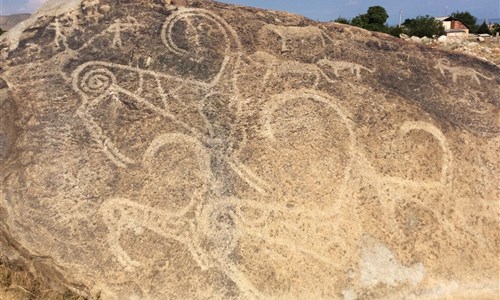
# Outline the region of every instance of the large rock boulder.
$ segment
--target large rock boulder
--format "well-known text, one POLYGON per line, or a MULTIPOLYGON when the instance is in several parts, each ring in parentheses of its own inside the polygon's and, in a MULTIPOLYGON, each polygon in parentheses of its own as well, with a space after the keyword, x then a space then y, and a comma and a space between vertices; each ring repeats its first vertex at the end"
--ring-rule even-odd
POLYGON ((498 234, 499 115, 500 75, 498 66, 471 57, 432 49, 385 35, 334 23, 319 23, 291 14, 225 5, 209 1, 111 0, 54 1, 1 39, 0 107, 1 111, 0 156, 1 161, 0 246, 1 256, 88 296, 104 299, 273 298, 341 298, 350 299, 459 297, 470 298, 498 296, 498 234))

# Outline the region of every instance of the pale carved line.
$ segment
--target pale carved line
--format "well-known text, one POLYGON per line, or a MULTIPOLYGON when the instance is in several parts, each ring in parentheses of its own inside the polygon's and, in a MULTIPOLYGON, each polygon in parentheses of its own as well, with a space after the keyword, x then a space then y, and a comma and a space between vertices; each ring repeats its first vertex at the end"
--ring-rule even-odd
MULTIPOLYGON (((165 44, 170 50, 179 54, 189 54, 184 50, 176 47, 171 38, 170 34, 171 26, 178 20, 183 17, 199 16, 200 14, 213 22, 217 25, 226 39, 226 55, 221 70, 210 84, 202 82, 186 80, 153 72, 148 72, 154 74, 155 78, 162 77, 181 82, 194 84, 208 89, 217 85, 222 77, 222 73, 227 70, 227 66, 231 60, 231 57, 235 57, 235 70, 238 70, 241 53, 241 45, 237 37, 237 33, 223 19, 204 10, 198 9, 180 9, 179 11, 170 17, 165 24, 162 33, 162 38, 165 44), (232 52, 230 43, 236 43, 236 51, 232 52), (166 37, 166 32, 168 28, 170 43, 166 37), (231 41, 227 32, 231 34, 234 40, 231 41)), ((237 73, 229 79, 232 82, 233 90, 236 96, 232 98, 232 105, 236 105, 238 111, 241 111, 241 102, 239 96, 239 92, 237 84, 237 73)), ((88 62, 87 64, 101 64, 110 67, 116 67, 139 72, 143 77, 143 74, 147 74, 147 71, 126 66, 119 66, 103 62, 88 62)), ((183 126, 186 129, 192 133, 192 130, 183 126)), ((85 68, 85 65, 78 67, 81 69, 85 68)), ((161 93, 161 85, 158 86, 161 93)), ((163 94, 162 99, 166 102, 163 94)), ((92 43, 91 39, 88 43, 92 43)), ((171 94, 175 97, 175 93, 171 94)))
POLYGON ((49 29, 53 29, 55 33, 54 42, 57 47, 60 48, 69 49, 68 45, 67 40, 65 36, 62 31, 62 27, 59 18, 55 18, 54 23, 49 25, 47 28, 49 29))
MULTIPOLYGON (((242 112, 242 102, 240 94, 240 90, 238 84, 238 73, 241 63, 241 58, 244 53, 238 34, 223 18, 208 11, 203 9, 189 8, 181 8, 167 19, 161 31, 161 37, 163 42, 171 52, 183 57, 193 60, 190 55, 189 52, 176 46, 171 34, 174 24, 183 18, 196 17, 202 17, 207 19, 216 24, 223 35, 225 39, 224 59, 219 72, 215 76, 211 83, 214 88, 224 80, 224 74, 228 73, 228 81, 231 86, 232 94, 230 106, 234 108, 238 114, 242 112)), ((246 140, 245 135, 242 140, 246 140)))
MULTIPOLYGON (((203 9, 182 8, 168 18, 163 27, 161 34, 162 40, 169 50, 179 56, 191 59, 191 55, 187 50, 179 48, 174 42, 171 34, 173 31, 173 27, 175 23, 183 18, 196 17, 202 17, 206 18, 214 23, 218 26, 226 41, 224 52, 225 56, 219 73, 215 76, 213 81, 214 85, 220 82, 223 73, 227 70, 233 55, 235 58, 234 67, 237 71, 239 67, 240 60, 242 53, 242 47, 235 30, 222 18, 203 9), (231 43, 236 43, 236 49, 232 51, 231 43)), ((237 74, 233 74, 232 82, 234 91, 238 91, 237 82, 237 74)))
POLYGON ((173 213, 169 213, 125 199, 118 198, 109 200, 101 206, 100 211, 109 228, 111 228, 108 241, 112 249, 122 265, 128 269, 139 266, 141 264, 132 260, 119 244, 119 237, 126 224, 133 222, 162 236, 168 238, 173 239, 185 245, 201 267, 208 268, 207 262, 199 255, 202 251, 197 249, 193 242, 199 240, 196 230, 192 230, 194 225, 185 220, 185 215, 197 206, 202 205, 204 195, 207 191, 211 175, 210 164, 210 158, 205 148, 197 139, 183 134, 174 133, 172 134, 165 134, 160 136, 154 140, 144 156, 144 165, 150 165, 155 154, 164 146, 170 144, 183 144, 190 145, 196 154, 200 170, 204 178, 202 178, 203 184, 201 191, 192 191, 193 195, 189 203, 180 211, 173 213), (114 217, 117 210, 121 211, 122 216, 118 219, 114 217), (177 228, 187 227, 180 231, 177 228), (122 215, 127 214, 128 218, 122 215))
POLYGON ((445 71, 448 71, 452 75, 452 79, 453 83, 457 82, 458 77, 462 76, 463 77, 468 77, 472 80, 475 80, 480 86, 481 82, 478 77, 491 81, 495 78, 491 77, 488 77, 477 71, 471 68, 459 67, 454 67, 449 65, 449 61, 446 59, 439 59, 437 63, 434 68, 439 70, 443 77, 447 77, 445 71))
POLYGON ((342 61, 334 61, 326 59, 321 59, 316 63, 320 66, 328 67, 332 69, 335 76, 338 78, 340 77, 340 71, 345 71, 343 70, 351 71, 352 74, 356 76, 357 79, 361 79, 361 71, 364 70, 368 72, 373 73, 376 71, 363 66, 359 64, 350 62, 342 61))
MULTIPOLYGON (((80 87, 79 78, 85 68, 95 66, 99 67, 116 68, 138 72, 143 75, 150 75, 157 79, 162 78, 176 82, 180 85, 191 84, 204 90, 209 90, 212 85, 196 81, 179 79, 175 77, 135 68, 131 67, 102 62, 87 62, 77 68, 73 74, 73 88, 81 95, 83 102, 77 113, 77 114, 83 118, 88 129, 97 141, 108 141, 106 144, 108 150, 104 151, 111 160, 120 167, 125 167, 126 163, 134 164, 138 163, 134 160, 121 155, 109 155, 109 153, 117 154, 121 153, 104 134, 88 113, 89 108, 95 106, 106 96, 112 94, 121 93, 130 97, 156 113, 172 121, 186 130, 205 144, 210 144, 212 141, 197 130, 185 123, 179 120, 165 109, 161 109, 143 98, 117 85, 113 73, 108 69, 100 68, 86 73, 82 78, 89 81, 95 73, 100 75, 105 74, 107 76, 99 76, 93 84, 98 86, 97 93, 103 93, 97 96, 89 104, 89 97, 93 96, 89 94, 90 90, 80 87)), ((235 160, 227 157, 226 160, 244 180, 259 192, 263 192, 267 190, 260 179, 248 169, 243 167, 235 160)))
POLYGON ((407 121, 401 126, 400 131, 404 135, 413 130, 421 130, 430 133, 439 143, 442 149, 443 153, 442 169, 441 170, 440 183, 445 186, 449 186, 452 181, 452 170, 453 156, 449 146, 446 138, 440 129, 430 123, 421 121, 415 122, 407 121))
POLYGON ((262 86, 266 87, 270 77, 273 75, 292 74, 307 75, 311 75, 315 77, 313 88, 317 88, 322 78, 328 82, 333 84, 334 82, 317 66, 313 64, 309 64, 295 61, 291 60, 284 61, 279 59, 275 56, 269 53, 261 51, 257 51, 249 57, 253 60, 257 62, 268 67, 267 70, 262 79, 262 86))
POLYGON ((356 141, 355 135, 350 121, 347 116, 330 95, 314 90, 302 89, 300 90, 295 90, 272 96, 273 100, 269 106, 268 105, 264 111, 263 122, 264 124, 263 133, 270 141, 276 141, 271 124, 272 115, 276 110, 286 102, 300 98, 311 99, 317 102, 332 108, 336 111, 349 134, 348 146, 349 150, 349 160, 345 169, 344 172, 342 187, 340 191, 339 195, 343 195, 346 184, 349 180, 354 160, 355 147, 356 141))
POLYGON ((323 48, 326 47, 325 37, 332 42, 334 41, 322 30, 314 26, 307 26, 303 27, 295 26, 283 26, 271 24, 266 24, 260 29, 263 31, 267 30, 278 35, 281 39, 281 52, 287 52, 292 50, 288 48, 287 44, 289 41, 294 39, 298 40, 309 39, 312 37, 319 38, 321 41, 323 48))
MULTIPOLYGON (((444 136, 441 131, 432 125, 422 122, 406 122, 401 128, 401 132, 405 134, 412 130, 423 130, 430 133, 439 140, 442 147, 448 151, 443 150, 445 155, 445 161, 449 160, 450 164, 444 164, 441 174, 441 183, 448 182, 449 170, 451 165, 452 157, 444 136)), ((164 145, 171 142, 170 138, 185 143, 197 144, 200 148, 199 152, 204 154, 199 156, 205 156, 204 161, 205 169, 208 154, 203 151, 203 146, 199 143, 197 139, 179 134, 178 136, 173 136, 163 135, 153 142, 146 152, 143 158, 144 165, 149 165, 156 151, 164 145)), ((114 199, 110 201, 109 207, 104 205, 102 209, 102 213, 107 214, 115 213, 112 209, 126 205, 134 208, 140 211, 147 211, 153 209, 146 206, 142 206, 126 199, 114 199), (116 206, 112 207, 113 202, 116 206)), ((127 165, 120 161, 125 161, 128 165, 136 162, 132 160, 127 160, 128 158, 124 156, 120 158, 120 153, 113 145, 109 139, 102 139, 104 140, 103 144, 104 150, 115 154, 108 154, 108 156, 118 156, 119 159, 117 163, 115 158, 114 162, 125 166, 127 165)), ((253 286, 240 271, 234 265, 230 264, 230 270, 228 271, 231 275, 232 280, 236 278, 236 282, 240 287, 253 286)), ((175 231, 172 233, 165 233, 164 228, 151 226, 150 229, 169 238, 175 239, 181 242, 189 245, 190 240, 179 237, 185 235, 185 233, 179 233, 175 231)), ((317 101, 324 103, 329 103, 330 96, 322 96, 316 91, 307 91, 302 95, 308 95, 317 101)), ((140 73, 141 80, 143 80, 143 74, 154 74, 158 84, 158 87, 162 95, 163 102, 167 102, 165 98, 163 98, 162 88, 158 78, 162 77, 171 79, 175 78, 157 73, 144 71, 144 73, 140 73)), ((127 254, 119 253, 118 255, 120 258, 122 264, 127 264, 135 265, 135 262, 130 259, 127 254)), ((128 91, 117 86, 115 81, 109 90, 111 92, 120 92, 125 94, 129 93, 129 96, 133 94, 128 91)), ((350 124, 346 116, 342 114, 340 108, 332 104, 334 108, 339 114, 346 125, 350 124)), ((314 257, 316 255, 314 251, 297 247, 295 251, 309 254, 314 257)), ((282 241, 278 239, 267 239, 267 242, 279 244, 288 245, 287 241, 282 241)), ((355 136, 352 130, 348 125, 348 129, 351 137, 351 151, 354 151, 354 143, 352 140, 355 136)), ((270 207, 255 203, 257 207, 261 208, 265 207, 269 210, 273 211, 278 210, 276 206, 270 207)), ((190 248, 190 252, 196 257, 200 257, 199 250, 195 250, 190 248)), ((198 258, 200 266, 206 266, 210 263, 204 262, 202 258, 198 258)), ((134 97, 137 101, 142 101, 143 105, 148 101, 138 96, 134 97)), ((111 244, 119 243, 119 239, 112 236, 111 239, 111 244)), ((319 260, 329 264, 329 259, 318 256, 319 260)), ((356 76, 359 77, 361 69, 352 69, 353 73, 357 71, 356 76)), ((241 176, 248 171, 244 171, 236 172, 243 178, 247 178, 247 176, 241 176)), ((86 114, 81 113, 82 118, 85 118, 88 122, 92 122, 90 118, 88 120, 86 114)), ((220 79, 220 77, 212 83, 207 86, 213 87, 220 79)), ((249 170, 250 175, 254 175, 256 180, 264 182, 257 176, 250 171, 249 170)), ((105 136, 98 129, 94 135, 101 136, 105 136)), ((164 116, 174 120, 175 116, 168 114, 164 116)), ((294 93, 288 93, 285 97, 291 96, 296 97, 294 93)), ((83 99, 88 100, 88 96, 81 93, 83 99)), ((108 64, 109 67, 115 68, 119 65, 108 64)), ((106 63, 98 62, 92 62, 103 66, 106 63)), ((140 71, 140 69, 132 68, 130 66, 129 70, 140 71)), ((178 82, 185 82, 186 80, 176 78, 178 82)), ((289 212, 290 210, 284 207, 280 210, 289 212)), ((169 218, 173 217, 163 214, 159 215, 169 218)), ((202 83, 198 82, 196 83, 207 88, 202 83)), ((76 86, 75 90, 79 91, 78 83, 76 86)), ((346 171, 345 177, 347 177, 350 171, 346 171)), ((124 226, 127 224, 121 224, 119 220, 114 220, 124 226)), ((271 133, 270 136, 273 137, 272 130, 268 129, 271 133)), ((232 165, 233 169, 237 169, 236 165, 232 165)), ((242 165, 240 169, 245 169, 246 167, 242 165)), ((279 98, 285 102, 289 100, 279 98)), ((99 127, 95 124, 92 128, 99 127)), ((264 193, 264 188, 259 191, 264 193)), ((311 215, 318 212, 312 211, 311 215)), ((251 288, 249 290, 256 290, 255 288, 251 288)), ((249 204, 251 202, 247 201, 245 203, 249 204)), ((325 215, 331 216, 327 212, 325 215)), ((232 80, 236 81, 235 76, 232 80)), ((122 68, 127 66, 118 66, 122 68)), ((82 70, 86 67, 83 67, 79 70, 82 70)), ((184 211, 179 215, 182 216, 184 211)), ((299 212, 299 210, 291 210, 299 212)), ((142 89, 142 82, 140 85, 142 89)), ((202 164, 200 162, 200 169, 202 164)), ((266 124, 270 127, 269 123, 266 124)), ((98 97, 97 99, 103 99, 98 97)), ((190 226, 194 226, 191 223, 190 226)), ((367 70, 372 71, 365 68, 367 70)))
POLYGON ((143 25, 139 24, 137 20, 134 18, 129 16, 125 19, 125 23, 120 19, 115 20, 115 23, 109 26, 105 31, 109 32, 113 34, 112 46, 110 47, 116 48, 120 48, 123 46, 123 42, 121 37, 122 33, 128 30, 134 30, 138 28, 143 27, 143 25))
MULTIPOLYGON (((362 152, 358 151, 356 155, 357 166, 360 176, 369 180, 374 186, 379 199, 384 207, 384 213, 390 221, 395 214, 397 201, 405 194, 402 192, 409 188, 414 191, 421 190, 435 191, 439 193, 443 192, 446 198, 450 197, 453 187, 453 176, 452 172, 453 160, 453 155, 449 146, 446 138, 442 131, 434 125, 430 123, 422 121, 406 121, 399 129, 400 133, 403 137, 409 132, 413 130, 421 130, 430 133, 439 143, 443 152, 443 156, 440 180, 416 180, 406 179, 399 177, 382 175, 377 172, 371 163, 362 152), (382 192, 390 188, 390 195, 386 195, 382 192)), ((451 232, 456 227, 445 218, 441 218, 438 222, 451 232)), ((396 226, 395 222, 392 226, 396 226)))

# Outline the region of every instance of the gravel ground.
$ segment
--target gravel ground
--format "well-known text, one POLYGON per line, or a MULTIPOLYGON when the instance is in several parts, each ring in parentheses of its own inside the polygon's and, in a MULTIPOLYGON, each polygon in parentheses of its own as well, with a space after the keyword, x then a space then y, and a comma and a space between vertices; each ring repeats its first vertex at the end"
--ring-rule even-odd
POLYGON ((478 57, 483 58, 496 64, 500 66, 500 38, 485 38, 484 42, 481 42, 473 38, 468 39, 468 40, 456 43, 449 43, 445 44, 437 43, 432 46, 439 48, 456 51, 473 55, 478 57))

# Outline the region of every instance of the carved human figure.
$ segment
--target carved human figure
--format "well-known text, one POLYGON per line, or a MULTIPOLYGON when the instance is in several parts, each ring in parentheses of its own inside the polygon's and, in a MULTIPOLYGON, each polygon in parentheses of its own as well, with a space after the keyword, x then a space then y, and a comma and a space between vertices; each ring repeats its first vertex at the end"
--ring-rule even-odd
POLYGON ((122 33, 126 31, 131 31, 141 27, 141 26, 135 18, 129 16, 125 20, 117 19, 113 24, 108 27, 107 31, 108 31, 114 34, 113 35, 112 47, 119 48, 123 47, 122 37, 122 33))
POLYGON ((63 32, 63 27, 59 18, 55 18, 53 23, 51 23, 48 27, 48 29, 52 29, 55 33, 54 40, 56 47, 63 49, 68 49, 68 46, 66 37, 63 32))

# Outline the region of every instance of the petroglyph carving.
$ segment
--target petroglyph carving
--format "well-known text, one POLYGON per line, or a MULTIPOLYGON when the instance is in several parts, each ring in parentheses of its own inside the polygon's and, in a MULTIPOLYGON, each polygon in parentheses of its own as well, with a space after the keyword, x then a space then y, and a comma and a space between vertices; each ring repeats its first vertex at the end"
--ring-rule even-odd
MULTIPOLYGON (((192 53, 187 49, 180 48, 173 39, 173 30, 175 25, 182 21, 186 22, 189 29, 195 32, 194 37, 194 43, 199 45, 199 40, 198 31, 208 35, 207 26, 209 31, 217 29, 217 32, 223 34, 225 40, 223 46, 224 59, 221 66, 220 71, 215 77, 213 83, 216 84, 222 79, 224 74, 230 66, 235 69, 239 68, 242 50, 241 44, 239 40, 238 35, 235 31, 225 20, 214 14, 202 9, 186 8, 181 8, 167 19, 163 26, 161 33, 161 37, 163 42, 170 51, 180 56, 198 62, 204 57, 197 57, 196 53, 192 53), (192 19, 204 19, 204 21, 199 21, 199 25, 195 27, 192 19)), ((232 74, 230 80, 233 88, 236 92, 238 91, 236 74, 232 74)), ((195 52, 198 47, 194 47, 195 52)))
POLYGON ((417 131, 421 130, 430 134, 437 140, 443 152, 443 157, 441 167, 441 172, 439 181, 429 180, 425 181, 404 179, 399 177, 385 176, 380 176, 380 174, 369 172, 365 172, 370 175, 377 181, 382 184, 393 184, 416 188, 432 188, 430 189, 438 188, 447 190, 451 189, 453 174, 452 175, 453 156, 448 144, 446 138, 439 128, 429 123, 421 121, 407 121, 400 127, 399 134, 404 139, 407 134, 412 131, 417 131))
MULTIPOLYGON (((221 270, 238 285, 245 295, 262 298, 262 294, 239 268, 237 264, 228 257, 237 246, 241 235, 247 235, 261 240, 269 245, 282 246, 287 245, 290 252, 296 255, 306 256, 319 264, 332 265, 331 258, 326 254, 324 248, 318 251, 310 248, 309 242, 295 243, 293 247, 289 247, 289 239, 303 231, 299 228, 291 225, 277 236, 263 231, 261 226, 272 223, 276 215, 292 216, 311 220, 323 219, 328 220, 337 213, 335 209, 307 209, 299 207, 291 207, 283 204, 231 198, 213 199, 207 198, 205 189, 195 191, 192 201, 178 212, 168 213, 121 198, 111 199, 102 206, 100 211, 110 231, 108 238, 108 242, 119 263, 131 272, 142 267, 141 262, 134 260, 120 244, 120 236, 125 229, 132 228, 140 234, 142 228, 150 230, 168 239, 174 240, 184 245, 198 265, 204 270, 225 265, 221 270), (249 209, 258 211, 260 215, 256 218, 248 217, 245 211, 249 209), (207 240, 218 247, 209 251, 203 246, 207 240), (231 226, 220 221, 224 219, 231 220, 231 226)), ((144 165, 149 165, 159 149, 169 143, 189 144, 198 154, 200 170, 205 174, 206 187, 210 185, 211 176, 209 150, 195 138, 180 134, 166 134, 155 139, 143 157, 144 165)), ((327 96, 313 90, 300 90, 275 96, 273 100, 275 105, 269 107, 264 122, 272 137, 271 117, 276 108, 293 99, 302 98, 321 103, 335 110, 346 125, 350 133, 350 151, 354 150, 354 135, 350 128, 348 119, 339 107, 327 96)), ((344 172, 345 181, 349 178, 350 166, 344 172)))
MULTIPOLYGON (((145 228, 165 238, 179 242, 188 250, 193 259, 202 270, 218 268, 237 284, 243 293, 255 297, 261 294, 239 269, 236 263, 229 257, 237 246, 239 239, 238 232, 244 221, 239 214, 241 201, 237 199, 208 200, 204 198, 210 177, 210 169, 201 170, 207 177, 202 189, 193 193, 193 200, 186 208, 179 212, 169 213, 122 198, 110 199, 102 205, 99 212, 109 229, 108 242, 111 251, 119 262, 127 271, 132 272, 138 268, 142 268, 143 264, 139 261, 132 259, 125 249, 120 245, 120 237, 126 229, 133 229, 139 236, 145 228), (207 245, 217 246, 208 250, 207 245)), ((200 149, 204 146, 189 137, 179 136, 165 136, 163 140, 182 143, 188 141, 195 147, 200 149)), ((209 162, 204 160, 208 158, 205 151, 200 159, 200 166, 208 166, 209 162)))
POLYGON ((449 146, 446 138, 439 128, 427 122, 413 122, 407 121, 401 126, 400 130, 401 134, 405 135, 413 130, 421 130, 430 133, 439 143, 442 149, 443 153, 443 157, 441 170, 440 183, 444 186, 449 186, 452 181, 452 168, 453 156, 449 146))
MULTIPOLYGON (((303 231, 297 226, 287 225, 283 232, 271 234, 261 227, 274 222, 275 215, 282 215, 305 218, 309 220, 330 220, 335 214, 329 211, 299 209, 277 204, 231 198, 212 199, 200 197, 205 191, 198 191, 193 203, 186 209, 178 213, 169 213, 122 198, 111 199, 102 205, 99 212, 109 229, 108 242, 111 251, 118 261, 127 271, 132 272, 144 267, 143 263, 132 259, 125 249, 120 245, 120 236, 128 229, 133 229, 137 235, 141 235, 145 228, 167 239, 175 240, 185 246, 196 264, 203 270, 215 268, 225 273, 230 279, 234 281, 245 295, 260 298, 264 296, 254 285, 239 267, 237 262, 231 259, 231 255, 243 236, 249 236, 262 241, 268 245, 285 246, 292 253, 305 256, 315 261, 319 264, 332 266, 331 257, 313 249, 309 248, 306 241, 289 244, 290 239, 303 231), (254 220, 247 219, 244 212, 247 208, 261 210, 262 216, 254 220), (206 248, 207 244, 217 246, 214 248, 206 248)), ((183 141, 190 138, 184 136, 183 141)), ((194 145, 196 141, 190 142, 194 145)))
MULTIPOLYGON (((337 104, 335 99, 328 95, 315 90, 302 89, 300 90, 294 90, 276 95, 272 96, 271 101, 264 108, 262 120, 263 124, 262 134, 271 142, 268 146, 273 147, 278 142, 276 136, 276 128, 273 128, 273 123, 275 112, 282 107, 293 101, 297 101, 300 103, 306 103, 310 101, 335 112, 342 127, 342 131, 346 130, 344 143, 338 150, 346 153, 341 154, 337 153, 334 155, 345 155, 341 162, 344 163, 342 171, 339 170, 339 176, 337 193, 341 195, 351 175, 351 171, 354 161, 355 145, 356 143, 352 125, 344 111, 337 104)), ((307 122, 307 120, 301 120, 298 122, 307 122)), ((285 127, 289 127, 287 124, 285 127)), ((290 180, 296 180, 296 178, 290 180)))
POLYGON ((108 242, 121 264, 128 268, 140 266, 139 262, 133 261, 127 254, 120 245, 119 238, 121 231, 129 227, 131 223, 151 230, 162 236, 176 240, 186 245, 199 265, 204 268, 208 268, 208 263, 206 259, 200 255, 200 251, 192 244, 199 240, 193 234, 192 230, 194 226, 187 218, 183 218, 187 212, 193 210, 196 206, 200 205, 208 187, 208 181, 210 176, 210 160, 206 149, 194 138, 181 134, 165 134, 155 139, 144 155, 144 164, 149 165, 153 157, 159 149, 169 144, 182 144, 191 149, 193 149, 198 161, 199 171, 202 183, 199 190, 191 191, 192 195, 191 200, 186 206, 177 212, 169 213, 156 209, 151 208, 125 199, 113 199, 104 204, 101 208, 101 213, 110 230, 108 242), (116 210, 120 210, 122 214, 116 215, 116 210))
POLYGON ((210 167, 209 162, 209 158, 206 150, 201 143, 197 140, 189 136, 177 133, 171 133, 158 136, 150 145, 146 151, 143 157, 144 165, 152 167, 151 161, 160 148, 168 144, 181 144, 190 145, 193 149, 198 157, 199 167, 203 174, 209 174, 210 167))
MULTIPOLYGON (((218 142, 186 123, 168 110, 168 101, 175 98, 175 90, 165 94, 161 81, 167 81, 171 83, 177 83, 180 88, 188 86, 208 92, 217 82, 208 83, 185 79, 132 67, 103 62, 88 62, 77 68, 73 75, 73 87, 80 95, 83 101, 76 114, 81 118, 89 131, 102 148, 104 153, 118 166, 124 168, 130 165, 138 165, 141 159, 128 157, 114 145, 110 137, 106 135, 90 114, 102 100, 109 96, 119 99, 120 95, 128 96, 139 104, 170 121, 176 124, 206 145, 210 145, 218 142), (155 83, 162 96, 165 107, 160 107, 137 93, 143 88, 140 86, 143 81, 139 80, 139 86, 137 91, 132 91, 117 84, 113 71, 126 70, 137 74, 141 78, 147 76, 155 78, 155 83)), ((265 183, 249 170, 234 160, 227 157, 227 163, 248 183, 258 191, 263 192, 267 190, 265 183)))
POLYGON ((429 123, 421 121, 406 121, 400 128, 399 133, 403 139, 409 132, 421 130, 430 134, 437 140, 443 152, 440 178, 439 181, 429 180, 413 180, 390 176, 382 176, 375 171, 364 155, 358 154, 359 161, 363 161, 364 176, 371 179, 382 190, 387 185, 396 187, 396 186, 414 189, 423 189, 438 190, 447 192, 451 190, 453 178, 453 156, 444 134, 435 126, 429 123))
MULTIPOLYGON (((151 102, 138 95, 137 91, 131 91, 116 84, 116 80, 112 70, 126 70, 137 74, 141 77, 148 75, 156 79, 156 83, 159 90, 163 90, 160 79, 168 80, 172 82, 176 82, 181 86, 188 85, 200 88, 206 88, 210 86, 209 84, 190 80, 185 80, 175 77, 131 67, 102 62, 88 62, 76 69, 73 75, 73 87, 80 95, 83 100, 77 114, 84 119, 88 129, 99 142, 106 148, 108 153, 115 153, 117 157, 112 158, 113 161, 123 161, 118 165, 123 166, 129 163, 135 164, 138 162, 131 158, 124 158, 124 155, 116 148, 108 137, 106 137, 98 125, 93 120, 89 113, 101 101, 107 96, 112 95, 118 98, 120 94, 128 96, 160 115, 176 123, 199 138, 202 138, 201 133, 197 132, 190 126, 179 120, 171 113, 166 109, 155 105, 151 102)), ((142 87, 140 85, 138 89, 140 91, 142 87)))
POLYGON ((342 61, 334 61, 326 59, 320 59, 317 64, 322 67, 326 67, 332 70, 332 71, 337 78, 341 77, 341 72, 344 71, 349 71, 354 75, 355 75, 357 79, 361 79, 361 71, 364 70, 374 74, 375 70, 370 69, 363 66, 359 64, 350 62, 342 61))
POLYGON ((281 45, 282 43, 281 52, 287 52, 291 50, 288 46, 288 43, 293 40, 315 39, 319 39, 321 42, 321 44, 324 48, 326 45, 326 40, 333 42, 331 38, 319 28, 312 26, 301 27, 295 26, 282 26, 271 24, 266 24, 261 29, 262 32, 268 31, 278 35, 281 39, 281 45))
MULTIPOLYGON (((103 62, 88 62, 78 67, 73 74, 73 86, 83 99, 82 104, 77 113, 85 122, 88 129, 103 148, 103 152, 119 167, 123 167, 140 163, 140 159, 128 157, 121 152, 106 135, 97 123, 93 120, 89 112, 93 110, 105 97, 110 96, 119 99, 120 94, 130 97, 147 108, 180 126, 204 144, 208 145, 219 142, 204 135, 178 118, 168 110, 169 99, 177 99, 176 90, 189 86, 204 91, 208 96, 210 90, 221 84, 228 82, 233 93, 230 97, 232 105, 240 105, 237 83, 237 77, 234 73, 239 64, 240 56, 240 44, 234 31, 222 18, 202 10, 196 9, 181 9, 168 18, 162 31, 162 38, 165 44, 171 51, 180 55, 191 55, 186 50, 178 48, 171 38, 170 33, 175 23, 182 19, 193 17, 199 17, 206 18, 214 24, 224 35, 227 41, 224 62, 219 73, 208 83, 200 81, 187 79, 132 67, 103 62), (143 89, 145 77, 155 78, 155 83, 161 96, 164 107, 157 106, 140 95, 143 89), (137 74, 139 86, 134 92, 117 84, 113 73, 120 70, 126 70, 137 74), (162 86, 162 82, 177 83, 178 88, 168 91, 162 86), (224 73, 232 73, 228 78, 224 73), (231 65, 231 70, 227 70, 229 65, 231 65)), ((258 191, 263 193, 267 190, 266 183, 248 169, 233 159, 226 157, 226 161, 242 179, 258 191)))
POLYGON ((100 38, 104 36, 112 35, 111 47, 115 48, 119 48, 123 47, 123 43, 122 36, 125 32, 133 33, 140 28, 145 26, 141 24, 134 18, 128 15, 128 17, 114 20, 113 24, 109 26, 101 32, 95 35, 85 42, 85 44, 78 50, 82 50, 88 47, 95 41, 100 38))
POLYGON ((350 144, 351 151, 354 151, 354 134, 352 128, 348 119, 343 111, 336 105, 335 101, 331 99, 331 97, 318 91, 312 90, 302 89, 304 90, 299 90, 287 92, 277 95, 273 96, 274 101, 270 102, 270 106, 266 108, 263 121, 264 121, 264 126, 265 136, 272 140, 275 140, 274 134, 271 125, 272 113, 273 115, 274 111, 287 102, 298 98, 305 99, 309 99, 313 101, 316 101, 334 109, 337 112, 341 119, 348 129, 351 137, 350 141, 351 145, 350 144))
POLYGON ((463 77, 468 77, 472 80, 476 80, 477 84, 481 84, 479 77, 488 80, 493 80, 493 77, 488 77, 479 72, 475 70, 470 68, 458 67, 450 66, 449 60, 445 59, 439 59, 438 62, 434 68, 439 70, 443 77, 446 77, 446 70, 452 75, 452 79, 453 83, 457 82, 458 77, 462 76, 463 77))
POLYGON ((113 73, 109 69, 103 68, 98 68, 85 73, 80 82, 78 82, 78 88, 83 92, 89 95, 96 96, 103 95, 109 90, 113 88, 116 83, 116 79, 113 73))
MULTIPOLYGON (((408 121, 403 123, 398 132, 399 138, 403 140, 408 137, 405 136, 412 131, 423 131, 430 134, 439 144, 442 150, 441 172, 439 179, 424 179, 420 180, 406 179, 401 177, 385 175, 378 173, 362 152, 358 151, 356 155, 356 169, 360 169, 360 174, 375 188, 375 192, 380 199, 384 199, 380 202, 383 207, 383 212, 388 220, 393 220, 396 213, 396 208, 400 202, 405 201, 404 196, 407 193, 424 194, 428 197, 434 197, 448 202, 450 198, 453 185, 453 156, 445 136, 440 129, 430 123, 422 121, 408 121)), ((440 216, 438 223, 448 230, 454 230, 448 221, 448 217, 443 215, 438 210, 433 212, 440 216)), ((391 221, 389 226, 397 226, 397 223, 391 221)))
POLYGON ((322 79, 328 82, 333 83, 333 81, 319 68, 316 65, 303 63, 291 60, 283 61, 272 55, 266 52, 258 51, 249 57, 259 63, 268 67, 268 68, 262 80, 264 86, 268 83, 271 76, 277 76, 289 74, 293 74, 309 76, 314 76, 314 87, 316 88, 322 79))
MULTIPOLYGON (((173 1, 93 0, 93 7, 82 0, 50 0, 59 7, 72 3, 70 10, 56 8, 34 17, 29 25, 1 36, 2 76, 10 85, 4 95, 17 106, 14 117, 0 117, 13 127, 0 134, 2 181, 0 196, 0 250, 13 248, 11 257, 50 256, 46 263, 61 273, 47 271, 89 298, 118 299, 177 299, 232 298, 251 299, 368 297, 409 298, 434 294, 436 283, 451 278, 465 287, 497 278, 491 263, 496 258, 494 202, 498 116, 497 89, 495 67, 466 57, 437 63, 441 54, 431 49, 384 44, 383 37, 333 24, 322 24, 294 15, 228 6, 208 0, 185 1, 188 8, 171 5, 173 1), (442 89, 444 76, 466 85, 442 89), (424 77, 430 88, 419 88, 424 77), (20 39, 18 50, 9 48, 20 39)), ((498 280, 489 286, 498 294, 498 280)))
POLYGON ((57 47, 60 48, 68 49, 67 39, 63 33, 62 29, 62 25, 59 19, 60 18, 54 18, 54 23, 50 24, 47 28, 49 29, 53 29, 55 33, 54 42, 57 47))
POLYGON ((123 47, 122 37, 122 33, 128 31, 133 31, 143 26, 134 18, 129 16, 124 19, 119 19, 115 20, 114 24, 111 25, 105 30, 113 34, 112 47, 119 48, 123 47))

